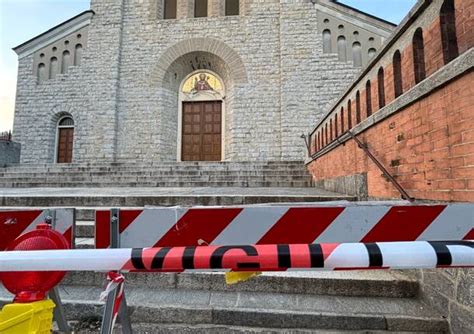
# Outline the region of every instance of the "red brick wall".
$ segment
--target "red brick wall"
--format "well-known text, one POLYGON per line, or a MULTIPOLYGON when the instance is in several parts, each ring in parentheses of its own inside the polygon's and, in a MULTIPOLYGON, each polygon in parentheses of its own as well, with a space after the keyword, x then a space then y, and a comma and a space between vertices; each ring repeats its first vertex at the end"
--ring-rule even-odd
MULTIPOLYGON (((410 195, 416 198, 447 201, 474 201, 474 84, 474 72, 466 74, 380 123, 368 129, 359 138, 368 144, 371 151, 397 179, 410 195)), ((309 169, 316 180, 328 179, 368 172, 368 196, 380 198, 399 198, 400 196, 392 184, 386 181, 379 170, 356 145, 352 139, 310 163, 309 169)), ((361 101, 365 100, 365 92, 361 93, 361 101)), ((387 97, 392 97, 390 92, 387 97)), ((387 79, 386 84, 391 82, 387 79)))

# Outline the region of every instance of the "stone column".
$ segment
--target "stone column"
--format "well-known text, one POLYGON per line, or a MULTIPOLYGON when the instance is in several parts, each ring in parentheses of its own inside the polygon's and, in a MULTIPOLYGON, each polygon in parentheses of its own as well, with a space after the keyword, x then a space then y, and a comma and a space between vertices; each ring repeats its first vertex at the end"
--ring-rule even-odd
POLYGON ((209 17, 213 17, 224 16, 225 12, 225 0, 208 0, 208 15, 209 17))
POLYGON ((177 0, 177 18, 179 19, 190 18, 194 17, 194 0, 177 0))

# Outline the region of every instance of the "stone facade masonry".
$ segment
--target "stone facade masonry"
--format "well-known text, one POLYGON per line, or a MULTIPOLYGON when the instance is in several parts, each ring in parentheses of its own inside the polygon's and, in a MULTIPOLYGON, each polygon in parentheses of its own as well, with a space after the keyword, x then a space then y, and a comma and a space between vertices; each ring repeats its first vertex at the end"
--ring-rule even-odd
POLYGON ((75 123, 73 162, 102 161, 178 161, 179 132, 178 127, 179 109, 178 91, 183 80, 196 69, 206 69, 215 73, 222 79, 225 89, 223 114, 224 122, 224 160, 235 161, 280 160, 303 159, 307 152, 300 134, 308 133, 311 127, 360 70, 350 61, 339 61, 337 53, 323 53, 323 44, 319 18, 322 14, 339 22, 347 21, 348 26, 361 28, 364 37, 363 46, 369 33, 380 46, 393 29, 391 25, 358 12, 347 10, 328 0, 313 1, 253 0, 242 1, 239 16, 223 16, 222 0, 209 1, 209 18, 193 18, 192 1, 178 0, 178 19, 161 20, 162 3, 155 0, 92 0, 91 5, 94 14, 88 27, 87 42, 80 65, 70 67, 67 72, 38 84, 33 68, 34 54, 20 58, 19 65, 17 99, 14 126, 14 139, 22 144, 22 163, 50 163, 55 161, 56 149, 57 123, 62 115, 71 115, 75 123))

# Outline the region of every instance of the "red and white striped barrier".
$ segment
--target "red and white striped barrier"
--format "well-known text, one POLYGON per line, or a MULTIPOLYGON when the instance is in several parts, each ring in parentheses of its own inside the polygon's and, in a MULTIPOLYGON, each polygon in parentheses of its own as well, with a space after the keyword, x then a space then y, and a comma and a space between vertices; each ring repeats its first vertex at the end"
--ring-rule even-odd
POLYGON ((41 223, 45 223, 46 219, 50 216, 53 229, 64 235, 66 239, 73 249, 74 242, 75 210, 71 208, 26 209, 6 209, 0 208, 0 251, 2 251, 14 240, 21 235, 25 233, 36 229, 36 226, 41 223))
POLYGON ((152 272, 179 272, 189 269, 208 271, 234 270, 239 271, 282 271, 288 269, 349 270, 356 269, 418 269, 456 267, 474 267, 474 241, 438 241, 434 242, 418 241, 414 242, 343 243, 339 244, 295 244, 243 246, 202 246, 119 249, 67 250, 33 251, 16 251, 0 252, 0 272, 37 271, 110 271, 114 270, 152 272))
MULTIPOLYGON (((301 244, 343 242, 421 241, 452 240, 465 240, 474 239, 474 204, 421 205, 402 202, 348 203, 339 203, 297 206, 265 205, 234 207, 205 207, 185 208, 181 207, 159 208, 147 208, 139 210, 120 210, 119 220, 120 246, 125 248, 142 247, 167 247, 205 245, 268 244, 301 244)), ((110 211, 96 211, 96 248, 110 248, 110 211)))

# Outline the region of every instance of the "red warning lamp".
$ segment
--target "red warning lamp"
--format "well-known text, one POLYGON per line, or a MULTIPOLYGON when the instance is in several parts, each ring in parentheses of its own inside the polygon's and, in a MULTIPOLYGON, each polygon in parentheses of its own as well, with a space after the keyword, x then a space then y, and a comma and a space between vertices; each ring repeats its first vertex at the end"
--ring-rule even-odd
MULTIPOLYGON (((47 292, 59 283, 64 277, 66 272, 57 271, 51 272, 8 272, 0 273, 0 281, 2 281, 5 288, 13 294, 15 294, 14 302, 19 303, 27 303, 45 299, 47 292)), ((52 230, 50 225, 46 224, 38 224, 37 229, 26 233, 17 238, 9 245, 5 251, 24 251, 69 249, 68 243, 64 236, 55 230, 52 230)))

